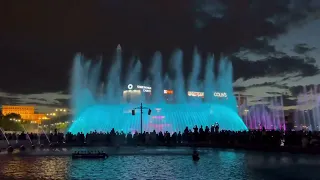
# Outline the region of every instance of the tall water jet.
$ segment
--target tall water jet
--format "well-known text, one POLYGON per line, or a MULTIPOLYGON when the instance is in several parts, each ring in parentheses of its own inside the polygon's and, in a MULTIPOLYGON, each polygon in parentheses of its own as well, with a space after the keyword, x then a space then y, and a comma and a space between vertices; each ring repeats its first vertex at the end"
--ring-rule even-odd
MULTIPOLYGON (((200 56, 195 48, 193 58, 193 64, 191 74, 189 78, 188 87, 189 87, 188 90, 193 91, 199 92, 200 90, 198 79, 200 74, 201 66, 201 60, 200 56)), ((196 102, 198 102, 202 100, 198 98, 197 98, 189 97, 189 101, 196 102)))
MULTIPOLYGON (((49 144, 51 144, 51 142, 49 138, 42 127, 41 126, 37 126, 42 130, 42 132, 45 136, 49 144)), ((39 144, 41 143, 40 141, 39 144)), ((40 136, 39 135, 39 137, 40 137, 40 136)))
POLYGON ((89 76, 88 87, 91 92, 95 92, 95 95, 98 89, 97 89, 99 86, 100 82, 101 66, 102 63, 101 59, 98 63, 94 64, 90 72, 88 71, 89 73, 88 78, 89 76))
MULTIPOLYGON (((133 64, 131 69, 129 69, 129 73, 128 74, 126 83, 128 85, 126 86, 133 85, 131 86, 139 84, 141 76, 141 73, 142 65, 140 61, 141 60, 137 60, 135 64, 133 64)), ((137 103, 140 103, 142 99, 141 100, 141 96, 136 97, 138 96, 131 95, 129 87, 127 87, 129 91, 124 92, 128 94, 126 94, 127 100, 126 98, 125 102, 137 103)))
POLYGON ((214 57, 212 56, 208 56, 207 61, 206 67, 205 70, 205 77, 204 84, 205 102, 211 103, 213 100, 213 96, 209 95, 214 91, 213 83, 211 82, 214 82, 214 71, 213 73, 214 65, 214 57))
POLYGON ((277 96, 273 97, 268 97, 262 98, 257 101, 255 105, 252 105, 248 107, 248 111, 246 108, 245 110, 246 116, 245 114, 244 120, 245 124, 251 129, 260 129, 264 127, 266 129, 274 130, 278 130, 282 129, 285 130, 285 122, 283 108, 283 103, 282 96, 277 96))
POLYGON ((285 117, 283 106, 284 107, 283 97, 281 94, 280 99, 280 112, 282 120, 282 129, 285 130, 286 130, 286 126, 285 117))
POLYGON ((162 73, 162 57, 160 52, 156 52, 153 58, 153 63, 151 68, 152 82, 152 88, 153 86, 152 93, 152 101, 155 103, 164 103, 163 93, 164 86, 163 88, 162 73))
POLYGON ((108 78, 106 92, 106 101, 109 103, 117 103, 120 99, 120 95, 118 90, 121 89, 120 82, 120 76, 119 72, 121 71, 121 48, 118 46, 115 58, 115 62, 111 67, 110 73, 108 74, 108 78))
POLYGON ((3 136, 4 136, 6 141, 9 146, 10 144, 7 138, 3 129, 1 127, 0 130, 1 131, 3 136))
POLYGON ((131 68, 127 71, 129 72, 127 76, 127 79, 126 84, 136 84, 140 82, 142 65, 139 59, 134 63, 132 63, 131 68))
POLYGON ((27 136, 29 141, 32 146, 33 144, 33 143, 31 139, 24 126, 21 124, 21 126, 24 130, 26 132, 26 136, 27 136))
POLYGON ((313 112, 314 116, 314 124, 316 125, 315 128, 318 132, 320 129, 320 88, 319 88, 320 86, 314 85, 313 90, 313 95, 315 102, 313 103, 315 103, 313 112))
POLYGON ((177 103, 181 103, 182 104, 186 103, 186 96, 184 78, 182 68, 183 64, 182 59, 183 61, 183 54, 181 50, 177 50, 176 54, 175 52, 172 59, 172 61, 173 69, 175 73, 174 87, 175 95, 176 98, 175 99, 177 103))
MULTIPOLYGON (((77 54, 74 59, 73 67, 72 72, 71 87, 72 85, 71 92, 72 95, 71 100, 71 108, 75 110, 76 111, 81 111, 82 108, 81 108, 77 98, 78 97, 80 96, 80 92, 82 89, 82 82, 84 77, 81 76, 85 73, 84 72, 81 63, 81 58, 82 58, 81 54, 77 54)), ((80 112, 75 112, 75 114, 76 114, 80 112)))
POLYGON ((294 118, 296 130, 297 129, 299 130, 304 129, 312 131, 318 131, 320 128, 320 100, 319 102, 320 95, 319 86, 314 85, 314 86, 309 88, 309 91, 306 86, 304 86, 302 92, 299 94, 297 102, 297 107, 294 118))

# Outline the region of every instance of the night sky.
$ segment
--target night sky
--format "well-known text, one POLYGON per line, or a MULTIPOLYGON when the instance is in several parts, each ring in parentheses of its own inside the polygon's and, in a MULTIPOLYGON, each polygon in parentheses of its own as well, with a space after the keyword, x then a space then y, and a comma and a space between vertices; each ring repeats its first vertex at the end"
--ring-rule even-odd
POLYGON ((57 107, 68 107, 70 73, 74 54, 81 51, 87 58, 97 59, 103 56, 103 66, 106 70, 112 63, 111 58, 118 44, 122 45, 124 60, 129 60, 131 56, 140 56, 144 69, 148 69, 154 51, 161 51, 165 62, 164 72, 168 65, 168 61, 172 52, 179 48, 184 51, 184 69, 186 76, 191 69, 192 50, 196 47, 204 58, 212 52, 218 60, 223 54, 232 61, 234 69, 234 91, 250 96, 251 103, 262 97, 284 94, 286 109, 295 108, 296 98, 303 86, 307 86, 320 84, 319 66, 320 44, 320 0, 169 0, 107 0, 73 1, 59 0, 50 2, 41 0, 33 1, 5 1, 0 6, 0 49, 1 69, 0 104, 36 104, 39 111, 48 112, 57 107))

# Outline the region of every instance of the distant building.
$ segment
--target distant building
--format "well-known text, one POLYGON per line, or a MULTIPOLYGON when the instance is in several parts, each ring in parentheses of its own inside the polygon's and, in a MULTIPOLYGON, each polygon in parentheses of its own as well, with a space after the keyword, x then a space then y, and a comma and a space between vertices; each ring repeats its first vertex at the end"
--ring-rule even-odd
POLYGON ((47 119, 48 119, 46 115, 45 114, 41 114, 35 113, 35 107, 33 106, 18 106, 6 105, 2 105, 2 113, 3 115, 7 115, 12 113, 19 114, 23 120, 27 120, 33 122, 31 123, 36 123, 40 124, 42 120, 47 119))

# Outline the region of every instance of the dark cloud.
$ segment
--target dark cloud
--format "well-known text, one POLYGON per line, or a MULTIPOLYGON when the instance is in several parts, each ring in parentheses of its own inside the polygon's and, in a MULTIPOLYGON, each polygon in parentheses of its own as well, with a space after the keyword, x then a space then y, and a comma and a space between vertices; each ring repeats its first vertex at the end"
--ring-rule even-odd
POLYGON ((282 95, 282 93, 276 92, 266 92, 267 94, 274 95, 282 95))
MULTIPOLYGON (((317 8, 310 5, 311 1, 297 0, 298 1, 278 0, 267 0, 241 1, 233 0, 225 1, 221 0, 221 1, 203 1, 209 6, 215 6, 217 2, 219 2, 220 6, 224 7, 224 16, 214 17, 213 15, 211 19, 206 21, 207 26, 204 29, 203 37, 207 39, 209 46, 213 46, 214 50, 225 52, 236 51, 240 48, 249 48, 254 44, 261 45, 261 40, 257 39, 263 37, 274 38, 281 34, 286 32, 290 26, 304 21, 310 12, 317 8)), ((203 17, 204 19, 211 14, 204 10, 203 17)), ((272 50, 272 46, 268 48, 272 50)), ((201 19, 202 16, 198 17, 201 19)))
POLYGON ((241 92, 246 90, 246 87, 239 86, 235 86, 234 88, 233 86, 233 90, 236 92, 241 92))
POLYGON ((293 51, 298 54, 304 54, 308 52, 312 51, 316 49, 315 47, 309 47, 307 44, 303 43, 304 44, 299 44, 295 45, 293 51))
POLYGON ((55 99, 60 102, 59 103, 58 105, 61 107, 69 107, 70 104, 69 99, 55 99))
POLYGON ((297 100, 296 99, 292 99, 292 97, 288 96, 283 96, 283 104, 286 106, 296 106, 297 104, 297 100))
POLYGON ((289 89, 292 94, 292 96, 297 96, 302 93, 310 93, 311 91, 315 92, 320 93, 320 84, 310 84, 312 85, 302 86, 294 86, 289 88, 289 89))
POLYGON ((289 88, 287 86, 278 84, 275 82, 266 82, 264 83, 258 84, 254 84, 247 87, 247 88, 254 87, 263 87, 267 86, 276 87, 282 89, 284 89, 289 88))
MULTIPOLYGON (((256 54, 256 55, 271 56, 279 57, 287 55, 285 53, 280 51, 276 50, 275 45, 271 45, 269 40, 266 38, 256 38, 258 39, 254 40, 246 45, 245 47, 240 48, 240 51, 242 56, 256 54)), ((234 54, 238 54, 239 56, 239 52, 234 54)))
POLYGON ((238 57, 233 56, 230 58, 233 64, 234 70, 235 79, 240 78, 248 79, 251 78, 256 77, 275 76, 282 75, 290 73, 299 73, 299 76, 303 77, 315 75, 319 73, 318 67, 312 64, 306 63, 305 62, 304 58, 298 57, 294 57, 286 55, 281 57, 273 57, 271 56, 265 59, 257 61, 250 61, 241 59, 238 57))
POLYGON ((254 99, 249 101, 252 102, 259 104, 266 104, 269 102, 265 99, 267 98, 262 98, 258 99, 254 99))
POLYGON ((261 39, 258 39, 249 43, 248 44, 246 47, 251 53, 260 54, 264 55, 273 54, 277 52, 274 45, 270 45, 268 40, 265 38, 261 39))
POLYGON ((0 103, 3 104, 8 104, 15 105, 19 104, 30 105, 35 105, 45 107, 68 107, 68 101, 70 97, 69 95, 63 94, 59 92, 57 93, 51 93, 31 94, 24 94, 26 95, 20 94, 14 94, 10 93, 0 92, 0 103))
POLYGON ((297 100, 293 98, 290 96, 280 94, 270 93, 272 94, 268 97, 266 97, 258 99, 251 100, 251 102, 253 102, 257 104, 262 104, 269 105, 273 106, 271 105, 281 104, 281 100, 280 97, 282 97, 282 102, 284 105, 285 106, 295 106, 297 100))
POLYGON ((9 97, 11 98, 7 97, 1 97, 0 95, 0 104, 5 105, 9 105, 7 104, 13 105, 11 104, 16 104, 20 103, 20 99, 19 98, 9 97))
POLYGON ((34 105, 38 106, 42 106, 54 108, 59 107, 65 107, 60 105, 62 104, 58 103, 56 103, 50 104, 46 103, 32 102, 23 103, 23 101, 18 104, 28 105, 31 105, 36 106, 34 105))
MULTIPOLYGON (((268 40, 275 38, 284 33, 293 25, 306 19, 308 14, 314 10, 309 0, 296 0, 294 4, 287 0, 256 0, 252 1, 226 0, 205 1, 177 0, 173 1, 163 0, 144 1, 140 0, 131 1, 115 0, 82 1, 75 4, 63 0, 53 1, 43 1, 37 0, 32 3, 12 1, 8 1, 1 6, 0 26, 0 57, 2 61, 0 74, 4 87, 5 91, 24 93, 36 93, 40 91, 53 92, 61 90, 68 91, 72 58, 76 52, 82 52, 89 57, 96 57, 102 55, 107 59, 111 56, 117 44, 121 44, 124 52, 125 57, 135 54, 139 55, 143 64, 147 69, 150 62, 150 55, 157 50, 161 51, 166 62, 171 52, 176 48, 184 49, 186 60, 190 59, 194 46, 198 46, 202 53, 214 52, 218 60, 221 53, 227 54, 235 52, 242 48, 247 49, 252 49, 257 53, 266 53, 270 51, 274 51, 274 47, 267 44, 268 40), (202 27, 196 26, 199 21, 202 27), (261 51, 258 47, 264 47, 261 51)), ((267 71, 271 71, 267 63, 259 64, 258 70, 251 70, 243 72, 245 78, 266 75, 262 67, 267 67, 267 71)), ((112 64, 111 60, 104 60, 103 65, 106 69, 112 64)), ((287 71, 296 70, 282 67, 273 71, 279 72, 282 68, 287 71)), ((278 67, 277 62, 272 62, 274 67, 278 67)), ((243 76, 238 70, 237 77, 243 76)), ((241 61, 233 67, 239 64, 247 64, 241 61)), ((315 73, 313 69, 307 72, 315 73)), ((252 69, 254 64, 249 64, 252 69)), ((304 70, 303 75, 308 74, 304 70)))
POLYGON ((29 98, 28 99, 41 101, 46 102, 47 100, 43 98, 31 98, 33 97, 29 98))
POLYGON ((45 99, 29 98, 20 98, 4 97, 0 97, 0 103, 3 104, 17 105, 18 104, 30 105, 34 105, 36 104, 41 106, 42 105, 50 107, 58 107, 56 106, 63 107, 67 107, 68 103, 67 105, 66 100, 56 100, 56 102, 49 101, 45 99))
POLYGON ((65 90, 64 91, 60 91, 61 94, 68 95, 69 93, 69 91, 65 90))
POLYGON ((316 63, 316 59, 312 57, 306 57, 305 60, 306 58, 306 63, 312 63, 310 64, 315 63, 316 63))

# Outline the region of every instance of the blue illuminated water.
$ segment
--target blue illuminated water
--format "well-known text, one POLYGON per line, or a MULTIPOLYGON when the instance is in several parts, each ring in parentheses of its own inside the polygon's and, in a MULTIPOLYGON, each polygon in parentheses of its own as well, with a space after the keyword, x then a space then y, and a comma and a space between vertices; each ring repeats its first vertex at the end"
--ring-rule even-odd
POLYGON ((132 179, 147 180, 152 179, 185 180, 193 179, 202 180, 212 179, 217 180, 276 180, 281 179, 300 180, 314 180, 319 179, 319 175, 318 170, 320 166, 320 156, 299 155, 276 153, 235 151, 231 150, 227 151, 223 151, 212 149, 198 149, 201 159, 197 162, 193 162, 191 158, 192 149, 188 148, 146 148, 142 147, 128 148, 122 147, 116 151, 105 147, 98 148, 73 148, 68 152, 56 152, 42 151, 29 154, 8 156, 0 153, 1 162, 0 165, 0 179, 19 179, 23 180, 30 179, 93 179, 97 180, 114 179, 132 179), (101 151, 101 149, 112 154, 108 159, 102 160, 83 159, 79 160, 73 160, 70 154, 75 151, 101 151))
POLYGON ((176 51, 171 58, 171 74, 162 74, 162 57, 160 52, 155 53, 150 70, 150 77, 147 79, 141 79, 142 64, 138 59, 133 59, 129 65, 129 72, 122 73, 123 61, 121 54, 121 49, 118 48, 114 60, 114 62, 106 78, 106 82, 100 82, 101 66, 101 60, 97 63, 87 60, 79 54, 75 56, 72 77, 72 95, 71 104, 74 111, 74 121, 69 130, 74 133, 81 132, 86 133, 92 131, 109 131, 113 128, 119 131, 129 132, 140 131, 140 110, 136 110, 135 116, 131 115, 131 110, 137 107, 142 103, 146 108, 143 113, 143 131, 183 131, 187 125, 190 129, 195 125, 202 126, 210 126, 218 122, 221 129, 230 130, 246 130, 247 128, 238 114, 236 99, 233 94, 232 79, 233 74, 232 65, 227 59, 223 59, 219 65, 219 75, 215 77, 213 71, 214 57, 209 55, 207 59, 202 59, 197 51, 194 52, 193 61, 193 69, 189 74, 189 78, 185 78, 183 74, 183 55, 182 51, 176 51), (137 85, 141 85, 151 87, 151 92, 134 92, 133 89, 137 88, 137 85), (204 97, 189 97, 187 91, 204 92, 204 97), (221 97, 214 96, 214 92, 225 93, 228 95, 221 97), (168 95, 164 95, 164 90, 172 90, 174 94, 168 95), (206 65, 203 73, 201 69, 202 62, 206 65), (131 84, 135 87, 130 91, 127 84, 131 84), (149 108, 152 112, 151 115, 146 114, 149 108), (202 73, 204 76, 204 80, 199 80, 202 73), (120 78, 123 74, 125 78, 120 78), (121 79, 125 79, 122 83, 121 79))

